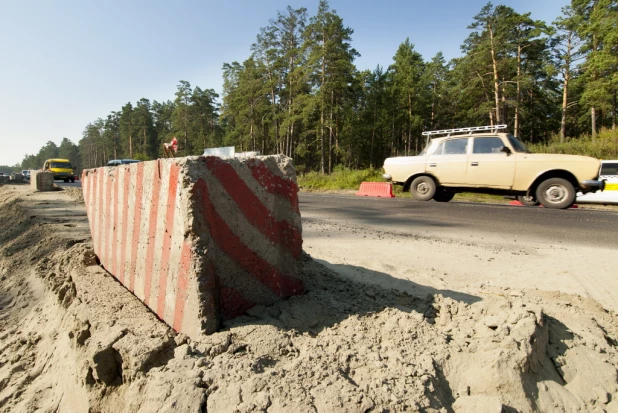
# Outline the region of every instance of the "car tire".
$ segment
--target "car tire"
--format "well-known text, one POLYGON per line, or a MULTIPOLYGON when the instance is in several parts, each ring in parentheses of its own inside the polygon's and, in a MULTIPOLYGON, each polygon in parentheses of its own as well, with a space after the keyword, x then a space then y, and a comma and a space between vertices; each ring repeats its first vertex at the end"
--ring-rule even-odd
POLYGON ((72 184, 73 183, 75 182, 75 178, 71 178, 70 180, 72 184))
POLYGON ((522 204, 525 206, 536 206, 540 205, 536 197, 532 196, 527 196, 523 195, 521 196, 517 196, 517 200, 522 204))
POLYGON ((411 194, 414 199, 421 201, 427 201, 431 200, 434 196, 436 192, 437 187, 435 181, 431 177, 427 176, 421 176, 414 179, 411 184, 410 189, 411 194))
POLYGON ((455 193, 451 191, 444 188, 438 188, 435 193, 433 199, 437 202, 448 202, 452 200, 455 195, 455 193))
POLYGON ((69 180, 70 179, 66 178, 62 180, 66 183, 70 182, 69 181, 69 180))
POLYGON ((545 207, 555 209, 565 209, 572 206, 576 198, 576 192, 574 186, 567 180, 560 178, 551 178, 542 182, 538 187, 536 191, 536 199, 545 207))

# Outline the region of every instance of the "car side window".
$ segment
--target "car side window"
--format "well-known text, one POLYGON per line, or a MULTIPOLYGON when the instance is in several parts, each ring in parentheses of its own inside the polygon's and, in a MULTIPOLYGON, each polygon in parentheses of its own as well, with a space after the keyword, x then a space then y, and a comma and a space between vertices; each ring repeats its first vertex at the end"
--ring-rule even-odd
POLYGON ((618 176, 618 163, 603 163, 601 167, 601 170, 600 175, 603 176, 611 176, 613 175, 618 176))
POLYGON ((444 141, 437 147, 433 154, 436 155, 464 154, 468 153, 467 152, 467 147, 469 138, 461 138, 457 139, 452 139, 444 141))
POLYGON ((473 151, 474 154, 493 154, 500 153, 503 146, 505 146, 502 140, 498 137, 478 137, 474 138, 473 151))

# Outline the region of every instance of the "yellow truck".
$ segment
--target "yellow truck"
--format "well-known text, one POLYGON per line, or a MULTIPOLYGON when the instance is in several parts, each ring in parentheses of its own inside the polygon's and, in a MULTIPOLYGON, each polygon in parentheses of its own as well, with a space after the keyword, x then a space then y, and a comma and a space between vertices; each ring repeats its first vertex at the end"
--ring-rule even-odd
POLYGON ((43 170, 52 172, 55 180, 62 180, 65 182, 75 182, 75 169, 71 163, 69 159, 49 159, 44 162, 43 170))

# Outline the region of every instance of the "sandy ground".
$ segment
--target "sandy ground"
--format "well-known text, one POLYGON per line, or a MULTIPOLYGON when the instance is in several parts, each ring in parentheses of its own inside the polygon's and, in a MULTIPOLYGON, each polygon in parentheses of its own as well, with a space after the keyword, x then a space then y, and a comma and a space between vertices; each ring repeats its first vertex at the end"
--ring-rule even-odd
POLYGON ((563 243, 549 243, 532 236, 528 239, 518 239, 487 232, 471 234, 452 227, 447 231, 437 230, 431 234, 420 234, 408 231, 378 231, 350 222, 342 223, 303 213, 303 229, 304 249, 316 260, 343 275, 359 281, 378 284, 385 288, 398 288, 420 297, 429 292, 437 292, 449 296, 462 292, 474 294, 485 286, 519 289, 538 289, 575 294, 594 299, 610 310, 618 311, 618 275, 617 252, 615 248, 588 247, 563 243))
POLYGON ((529 289, 529 282, 546 282, 531 276, 508 286, 493 281, 491 261, 512 260, 511 255, 527 253, 542 262, 545 251, 507 245, 493 250, 446 240, 420 239, 405 245, 410 258, 395 260, 395 256, 379 249, 381 259, 376 259, 375 244, 403 241, 387 234, 365 234, 370 240, 359 242, 359 229, 322 227, 318 224, 304 226, 306 255, 302 258, 308 293, 267 308, 257 307, 226 325, 224 331, 193 341, 176 334, 95 263, 77 190, 41 194, 16 186, 0 187, 0 404, 0 412, 378 412, 424 411, 429 412, 618 412, 618 340, 618 323, 615 313, 589 298, 545 289, 529 289), (454 268, 436 264, 437 246, 453 245, 449 252, 473 257, 454 268), (351 249, 344 259, 329 255, 326 236, 336 234, 338 245, 349 243, 351 249))

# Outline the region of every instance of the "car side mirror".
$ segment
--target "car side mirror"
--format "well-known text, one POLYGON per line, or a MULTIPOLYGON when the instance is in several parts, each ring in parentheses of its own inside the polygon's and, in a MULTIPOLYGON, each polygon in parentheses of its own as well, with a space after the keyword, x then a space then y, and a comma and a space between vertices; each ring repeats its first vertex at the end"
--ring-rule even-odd
POLYGON ((507 156, 511 154, 512 154, 512 152, 510 148, 506 146, 501 146, 503 147, 499 150, 502 152, 506 153, 507 156))

